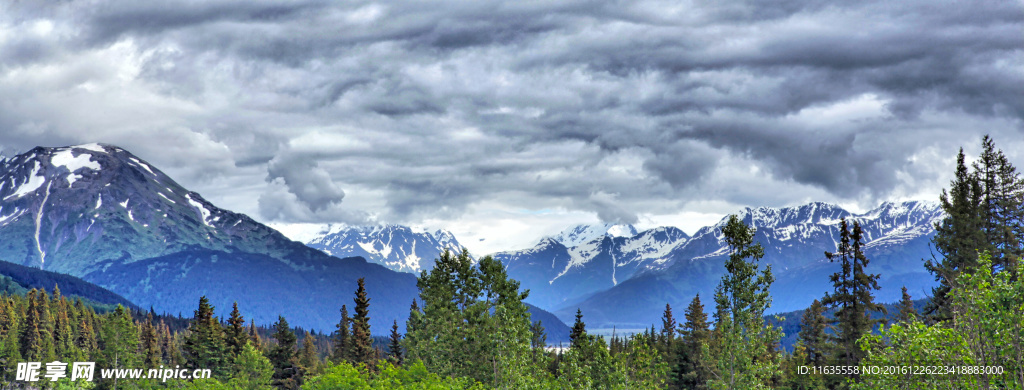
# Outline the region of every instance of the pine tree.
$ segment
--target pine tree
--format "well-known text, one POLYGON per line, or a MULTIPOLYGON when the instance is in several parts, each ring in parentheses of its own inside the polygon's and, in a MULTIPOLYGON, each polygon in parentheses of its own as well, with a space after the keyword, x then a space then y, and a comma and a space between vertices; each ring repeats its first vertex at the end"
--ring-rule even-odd
POLYGON ((913 321, 918 315, 911 298, 905 285, 902 289, 902 297, 899 303, 900 309, 896 321, 902 323, 907 323, 913 321))
POLYGON ((810 306, 804 313, 801 320, 801 328, 798 335, 798 341, 803 346, 806 359, 802 364, 817 366, 824 366, 826 362, 827 349, 829 345, 826 330, 828 326, 828 321, 824 315, 824 308, 819 300, 815 299, 810 306))
POLYGON ((18 311, 15 307, 16 303, 12 298, 4 296, 2 299, 3 306, 0 310, 0 367, 3 371, 3 382, 9 383, 15 379, 14 373, 17 367, 17 363, 23 361, 21 353, 19 323, 21 322, 18 315, 18 311))
MULTIPOLYGON (((852 234, 848 228, 847 220, 843 219, 840 225, 840 241, 836 252, 825 252, 825 256, 831 261, 839 261, 841 270, 830 277, 835 289, 834 293, 827 293, 821 303, 825 306, 835 308, 835 329, 836 351, 834 358, 839 365, 857 365, 865 354, 856 342, 865 334, 869 333, 877 320, 871 320, 870 312, 885 312, 885 308, 874 302, 872 290, 879 290, 877 282, 879 275, 866 273, 865 269, 869 262, 862 250, 863 232, 858 222, 854 222, 852 234)), ((856 378, 852 373, 849 377, 856 378)))
POLYGON ((673 316, 671 305, 666 303, 665 310, 662 317, 662 328, 658 338, 657 349, 664 360, 668 363, 670 367, 674 367, 676 364, 675 348, 676 340, 675 336, 677 325, 676 321, 673 316))
POLYGON ((249 339, 253 344, 254 348, 261 349, 261 341, 256 327, 253 320, 250 320, 250 324, 248 334, 249 339))
POLYGON ((585 324, 582 320, 583 315, 579 307, 575 316, 575 321, 573 326, 571 329, 569 337, 570 339, 570 348, 574 348, 578 346, 578 341, 583 339, 587 335, 586 331, 585 324))
POLYGON ((163 354, 157 330, 153 323, 153 316, 151 313, 147 315, 146 321, 142 324, 141 339, 141 346, 143 354, 143 362, 146 368, 158 368, 162 363, 163 354))
POLYGON ((710 333, 709 326, 703 305, 698 294, 693 299, 684 314, 686 322, 679 325, 679 330, 681 342, 677 354, 677 364, 673 376, 680 389, 706 389, 706 383, 710 378, 707 366, 702 357, 702 346, 710 341, 710 333))
POLYGON ((239 355, 246 344, 249 340, 249 336, 246 331, 244 319, 239 310, 237 302, 233 302, 233 307, 228 322, 228 326, 226 330, 226 347, 232 357, 232 361, 239 355))
POLYGON ((43 349, 42 333, 40 331, 41 326, 40 321, 36 289, 32 289, 27 294, 27 299, 28 307, 21 328, 21 334, 20 343, 21 349, 20 353, 23 358, 28 361, 46 361, 43 349))
POLYGON ((252 342, 247 342, 240 353, 234 361, 235 370, 228 384, 228 388, 235 389, 258 390, 271 390, 270 384, 272 379, 273 372, 273 367, 269 360, 254 346, 252 342))
MULTIPOLYGON (((118 304, 116 309, 107 315, 102 328, 101 339, 100 358, 96 366, 113 369, 136 368, 139 364, 138 352, 139 348, 139 342, 138 329, 132 319, 128 309, 118 304)), ((117 377, 112 381, 113 387, 117 389, 117 377)))
POLYGON ((346 305, 342 305, 340 322, 337 324, 334 339, 332 355, 332 360, 336 363, 347 362, 351 362, 351 345, 350 326, 351 320, 348 313, 346 305))
POLYGON ((68 312, 68 302, 60 293, 59 287, 55 286, 55 296, 52 302, 54 309, 54 341, 56 357, 64 361, 73 361, 80 358, 80 354, 74 343, 74 332, 68 312))
POLYGON ((288 323, 283 316, 279 316, 278 322, 274 324, 274 328, 275 332, 272 337, 278 342, 271 349, 268 357, 274 368, 273 381, 273 385, 281 389, 287 389, 292 390, 297 389, 301 386, 302 380, 301 373, 299 369, 296 346, 297 340, 288 323))
POLYGON ((781 337, 781 329, 770 325, 765 325, 763 317, 765 311, 771 304, 769 289, 774 280, 769 264, 759 275, 757 262, 765 255, 762 246, 754 243, 754 230, 746 225, 735 215, 731 215, 721 231, 730 249, 730 255, 725 264, 726 272, 715 291, 716 310, 720 315, 716 324, 716 336, 713 348, 709 348, 707 354, 712 367, 712 372, 716 377, 712 380, 714 385, 729 388, 755 388, 768 386, 778 373, 779 361, 769 348, 778 342, 781 337))
POLYGON ((536 386, 544 374, 544 369, 535 364, 530 355, 530 316, 523 301, 529 293, 520 291, 518 282, 508 278, 504 265, 487 255, 475 265, 466 250, 455 256, 449 251, 443 251, 431 272, 423 271, 417 281, 420 292, 419 300, 422 304, 422 313, 418 310, 411 310, 404 343, 407 361, 422 360, 428 370, 442 376, 467 377, 497 388, 519 388, 536 386))
POLYGON ((319 364, 319 359, 314 336, 308 331, 306 331, 303 338, 302 349, 299 362, 305 373, 312 373, 317 371, 319 364))
POLYGON ((981 188, 981 216, 986 246, 993 261, 993 271, 1011 267, 1024 251, 1021 245, 1024 238, 1019 234, 1024 217, 1024 183, 1001 150, 997 150, 992 139, 987 134, 982 141, 983 151, 973 166, 981 188))
POLYGON ((355 363, 362 363, 370 367, 374 365, 377 355, 375 349, 373 348, 369 322, 369 299, 366 292, 364 278, 359 278, 357 282, 358 286, 355 299, 355 315, 352 321, 352 356, 355 363))
POLYGON ((539 354, 542 354, 547 345, 546 342, 547 336, 541 320, 532 322, 530 327, 531 335, 531 348, 534 353, 534 358, 535 360, 539 358, 539 354))
POLYGON ((404 365, 404 358, 401 345, 401 336, 398 331, 397 319, 393 324, 389 340, 389 348, 388 353, 392 361, 397 365, 404 365))
POLYGON ((214 308, 205 296, 201 296, 199 305, 189 326, 190 333, 186 336, 183 347, 188 369, 210 369, 217 377, 223 377, 228 375, 229 364, 230 360, 227 353, 227 349, 221 324, 214 316, 214 308))

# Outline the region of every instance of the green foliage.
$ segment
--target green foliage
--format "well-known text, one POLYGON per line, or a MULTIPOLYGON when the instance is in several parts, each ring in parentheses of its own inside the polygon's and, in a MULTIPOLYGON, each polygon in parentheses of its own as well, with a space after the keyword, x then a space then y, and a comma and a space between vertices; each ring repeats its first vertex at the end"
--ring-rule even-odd
MULTIPOLYGON (((835 344, 831 359, 833 363, 848 366, 856 366, 865 355, 857 343, 862 336, 870 332, 874 324, 879 322, 871 318, 871 312, 884 312, 885 308, 874 302, 872 291, 879 289, 877 282, 879 274, 868 274, 865 269, 869 262, 863 252, 862 246, 863 232, 858 222, 854 222, 852 234, 844 218, 840 226, 840 239, 836 253, 826 252, 826 257, 831 261, 839 261, 841 270, 830 276, 835 288, 834 293, 827 293, 821 302, 823 306, 837 308, 834 314, 835 344)), ((857 375, 850 372, 847 377, 853 378, 857 375)))
POLYGON ((927 261, 926 268, 934 274, 940 285, 933 290, 933 300, 925 310, 932 321, 945 321, 951 319, 952 314, 948 294, 955 285, 959 275, 977 266, 977 253, 989 252, 992 256, 991 270, 1013 269, 1016 260, 1024 254, 1024 181, 1002 151, 995 148, 993 140, 986 135, 982 142, 982 152, 969 172, 962 147, 958 155, 955 175, 948 192, 944 189, 940 197, 941 204, 946 217, 934 226, 937 230, 932 242, 942 259, 927 261))
POLYGON ((279 320, 274 326, 275 332, 273 336, 277 343, 271 349, 268 357, 274 368, 273 380, 273 384, 280 389, 298 389, 302 382, 302 373, 299 367, 296 347, 297 341, 297 337, 292 331, 287 321, 283 316, 279 316, 279 320))
MULTIPOLYGON (((1024 293, 1024 282, 1011 277, 1011 272, 990 273, 991 259, 987 254, 979 257, 977 269, 962 273, 950 293, 951 308, 954 315, 952 322, 927 325, 917 320, 894 325, 880 335, 867 334, 861 340, 861 347, 868 353, 862 365, 885 366, 935 366, 940 367, 971 366, 1001 366, 1004 374, 913 375, 912 371, 896 375, 861 375, 862 383, 853 387, 858 389, 901 388, 916 389, 939 388, 997 388, 1020 389, 1024 386, 1024 293)), ((1015 267, 1019 267, 1022 262, 1019 258, 1015 267)))
POLYGON ((225 377, 228 373, 230 359, 229 359, 222 326, 214 315, 214 308, 205 296, 201 296, 197 309, 189 326, 189 332, 185 338, 183 347, 186 360, 186 366, 191 369, 210 369, 216 377, 225 377))
POLYGON ((707 364, 702 357, 702 346, 710 341, 710 331, 707 316, 704 312, 704 306, 701 302, 699 294, 693 299, 684 314, 686 321, 679 325, 680 340, 677 351, 676 365, 673 375, 677 387, 687 389, 705 389, 707 380, 711 378, 707 364))
POLYGON ((252 342, 247 342, 234 361, 234 371, 228 384, 232 389, 259 390, 269 390, 273 388, 270 385, 273 373, 273 367, 269 360, 260 353, 260 351, 253 346, 252 342))
POLYGON ((412 389, 435 390, 458 389, 477 390, 486 388, 479 383, 463 378, 453 378, 445 377, 429 372, 422 361, 415 361, 403 367, 399 368, 387 362, 382 363, 377 373, 372 373, 363 366, 356 367, 345 363, 330 366, 323 375, 311 379, 302 386, 302 390, 327 390, 344 389, 359 390, 412 389))
POLYGON ((238 308, 238 305, 237 302, 233 304, 229 319, 225 337, 227 351, 231 354, 232 357, 237 357, 249 340, 245 327, 245 321, 238 308))
POLYGON ((362 363, 372 367, 375 362, 378 354, 372 345, 373 340, 370 332, 369 317, 369 299, 365 289, 364 278, 358 278, 358 285, 355 299, 355 315, 352 320, 352 336, 351 349, 352 359, 354 363, 362 363))
POLYGON ((753 389, 768 388, 773 378, 779 375, 779 357, 773 350, 781 336, 781 329, 764 323, 764 312, 770 305, 769 287, 774 280, 769 265, 759 276, 756 261, 763 257, 763 247, 753 242, 754 230, 741 222, 737 216, 731 215, 722 230, 724 236, 730 248, 730 256, 725 265, 727 272, 716 289, 716 325, 711 342, 703 345, 701 353, 710 366, 711 378, 707 385, 713 389, 753 389))
POLYGON ((530 316, 523 301, 529 292, 519 292, 519 283, 508 278, 503 265, 489 257, 485 257, 474 267, 467 250, 457 255, 444 251, 430 272, 423 271, 417 282, 423 307, 421 312, 415 304, 411 309, 404 344, 408 360, 421 360, 430 371, 444 376, 465 377, 500 388, 530 387, 543 381, 544 369, 534 363, 530 350, 530 316))
POLYGON ((334 363, 351 362, 351 348, 350 327, 351 319, 349 316, 346 305, 342 305, 340 311, 341 317, 333 337, 333 347, 331 359, 334 363))

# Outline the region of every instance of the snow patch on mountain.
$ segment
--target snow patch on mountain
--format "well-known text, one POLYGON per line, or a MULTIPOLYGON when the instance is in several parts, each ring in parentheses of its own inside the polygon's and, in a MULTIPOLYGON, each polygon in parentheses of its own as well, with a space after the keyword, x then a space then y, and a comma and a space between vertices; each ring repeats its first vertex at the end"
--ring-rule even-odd
POLYGON ((597 238, 606 236, 619 237, 631 237, 636 235, 637 231, 632 225, 610 224, 596 224, 590 225, 586 224, 582 224, 568 228, 552 238, 568 247, 574 247, 591 241, 597 238))
POLYGON ((9 195, 3 199, 6 200, 21 197, 33 193, 41 187, 46 181, 46 176, 39 175, 40 167, 41 167, 38 161, 34 161, 34 167, 25 182, 21 185, 10 195, 9 195))

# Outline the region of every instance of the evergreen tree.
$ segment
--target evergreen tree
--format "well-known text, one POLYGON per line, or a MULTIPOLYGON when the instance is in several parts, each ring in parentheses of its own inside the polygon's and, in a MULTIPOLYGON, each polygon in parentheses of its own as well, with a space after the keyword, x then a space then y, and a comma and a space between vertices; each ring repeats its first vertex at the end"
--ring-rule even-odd
POLYGON ((985 239, 985 249, 991 254, 994 271, 1011 267, 1024 251, 1021 245, 1024 238, 1019 234, 1024 214, 1024 183, 1001 150, 997 150, 992 139, 987 134, 982 141, 983 151, 973 165, 976 176, 980 182, 981 194, 981 216, 985 239))
POLYGON ((21 353, 19 323, 21 322, 18 315, 18 311, 15 307, 15 301, 9 297, 2 297, 3 307, 0 310, 0 367, 3 371, 3 384, 10 384, 15 378, 14 374, 16 371, 17 363, 23 361, 21 353))
MULTIPOLYGON (((137 368, 139 364, 138 352, 139 342, 138 329, 132 320, 129 310, 119 304, 114 311, 108 314, 102 328, 100 356, 96 366, 113 369, 137 368)), ((116 376, 111 382, 113 387, 117 388, 117 380, 116 376)))
POLYGON ((233 307, 228 322, 228 326, 226 330, 226 348, 231 355, 233 360, 239 355, 246 344, 249 340, 249 336, 245 328, 244 319, 239 310, 237 302, 233 302, 233 307))
POLYGON ((352 321, 352 356, 355 363, 364 363, 369 367, 373 366, 376 360, 376 350, 373 348, 369 322, 369 300, 365 287, 364 278, 359 278, 357 282, 358 286, 355 299, 355 315, 352 321))
POLYGON ((319 366, 319 359, 314 336, 308 331, 306 331, 303 338, 302 349, 299 362, 305 373, 309 373, 316 372, 319 366))
POLYGON ((943 321, 953 319, 948 294, 962 273, 970 271, 977 266, 978 253, 990 253, 992 257, 992 272, 1008 269, 1015 273, 1014 262, 1024 254, 1024 181, 1002 151, 995 148, 993 140, 986 135, 982 142, 982 153, 973 165, 973 171, 969 173, 962 147, 958 155, 954 180, 950 184, 949 192, 944 189, 939 199, 946 217, 935 226, 936 234, 933 238, 933 244, 941 258, 928 261, 925 267, 934 275, 939 284, 933 291, 933 297, 923 311, 931 321, 943 321))
POLYGON ((717 311, 721 316, 717 319, 716 328, 717 339, 713 340, 714 346, 705 353, 710 359, 713 377, 711 383, 712 387, 735 389, 766 388, 778 373, 779 361, 769 348, 778 342, 781 337, 781 329, 770 325, 765 325, 763 316, 772 301, 768 290, 774 279, 769 265, 758 276, 758 266, 755 262, 762 258, 764 253, 762 246, 754 243, 754 230, 746 225, 735 215, 731 215, 721 231, 730 249, 730 255, 725 264, 726 272, 716 290, 715 297, 717 311))
POLYGON ((900 309, 896 321, 902 323, 912 322, 918 315, 911 298, 905 285, 902 289, 902 296, 899 305, 900 309))
POLYGON ((96 334, 92 324, 91 313, 83 312, 79 319, 79 324, 76 330, 75 341, 76 348, 81 352, 83 359, 89 359, 98 347, 97 343, 96 334))
POLYGON ((397 319, 393 324, 389 340, 389 348, 388 353, 392 361, 397 365, 404 365, 404 358, 401 345, 401 336, 398 331, 397 319))
POLYGON ((429 370, 443 376, 467 377, 495 387, 520 388, 537 386, 545 375, 544 369, 536 364, 530 356, 530 316, 523 301, 529 292, 519 292, 519 283, 508 278, 503 265, 489 256, 482 258, 475 267, 466 250, 457 255, 444 250, 430 272, 423 271, 417 281, 422 305, 422 315, 413 307, 404 343, 408 361, 421 360, 429 370))
POLYGON ((698 294, 693 299, 684 314, 686 321, 678 327, 681 340, 679 349, 677 351, 677 366, 673 375, 679 388, 686 389, 706 389, 706 383, 710 378, 706 363, 702 360, 702 347, 710 341, 710 333, 709 326, 703 305, 698 294))
POLYGON ((151 313, 147 315, 146 321, 142 324, 142 330, 140 335, 141 339, 141 346, 143 354, 143 363, 146 368, 158 368, 162 363, 163 354, 157 329, 153 322, 153 316, 151 313))
POLYGON ((800 364, 819 366, 824 366, 826 362, 828 343, 828 335, 825 333, 828 326, 828 321, 824 315, 824 308, 819 300, 816 299, 804 313, 801 320, 801 328, 798 335, 798 341, 803 346, 806 360, 800 364))
MULTIPOLYGON (((823 306, 836 308, 834 321, 836 348, 834 357, 836 364, 853 366, 858 364, 865 354, 857 343, 862 336, 870 332, 874 324, 879 321, 870 318, 870 312, 885 312, 884 307, 874 302, 872 290, 879 289, 877 282, 879 274, 866 274, 865 269, 869 262, 862 250, 863 233, 859 223, 855 221, 852 234, 848 228, 847 220, 843 219, 840 225, 840 241, 836 252, 825 252, 825 256, 831 261, 838 261, 841 269, 830 277, 835 289, 834 293, 827 293, 822 302, 823 306)), ((858 377, 852 373, 847 377, 854 378, 858 377)))
POLYGON ((277 344, 272 347, 268 357, 274 368, 273 380, 272 384, 280 389, 286 389, 291 390, 298 389, 302 382, 301 374, 299 367, 296 347, 297 341, 296 335, 292 331, 287 321, 283 316, 279 316, 278 322, 274 324, 274 333, 272 337, 276 340, 277 344))
POLYGON ((671 368, 676 366, 675 346, 676 342, 675 334, 677 330, 677 323, 673 316, 672 309, 670 305, 666 303, 665 310, 662 317, 662 327, 661 332, 657 338, 657 349, 662 357, 671 368))
POLYGON ((332 355, 332 360, 337 364, 344 362, 351 362, 351 347, 350 326, 351 320, 348 313, 346 305, 342 305, 340 310, 341 314, 341 318, 336 327, 332 355))
POLYGON ((36 361, 40 362, 45 361, 45 355, 43 349, 42 332, 40 332, 41 324, 39 313, 36 289, 32 289, 27 294, 27 300, 28 306, 21 329, 21 334, 20 343, 21 349, 20 353, 22 357, 28 361, 36 361))
POLYGON ((271 363, 251 342, 247 342, 234 361, 235 370, 227 386, 233 389, 258 390, 269 390, 273 388, 270 385, 274 371, 271 363))
POLYGON ((583 315, 579 307, 575 316, 575 321, 573 326, 571 329, 569 337, 570 339, 570 348, 574 348, 578 346, 577 340, 582 340, 587 333, 586 332, 585 324, 582 320, 583 315))
POLYGON ((531 337, 531 349, 533 352, 533 357, 535 362, 539 362, 540 357, 544 352, 547 345, 546 340, 547 336, 542 321, 538 320, 539 321, 532 322, 530 327, 531 337))
POLYGON ((79 351, 75 345, 75 339, 74 332, 68 312, 69 305, 65 297, 60 296, 60 290, 55 285, 55 297, 53 303, 55 313, 54 318, 54 341, 56 357, 63 361, 73 361, 81 357, 79 351))
POLYGON ((189 326, 189 332, 184 341, 183 348, 187 367, 193 369, 210 369, 218 377, 225 377, 229 372, 229 360, 222 327, 219 321, 214 316, 214 308, 205 296, 201 296, 199 305, 189 326))

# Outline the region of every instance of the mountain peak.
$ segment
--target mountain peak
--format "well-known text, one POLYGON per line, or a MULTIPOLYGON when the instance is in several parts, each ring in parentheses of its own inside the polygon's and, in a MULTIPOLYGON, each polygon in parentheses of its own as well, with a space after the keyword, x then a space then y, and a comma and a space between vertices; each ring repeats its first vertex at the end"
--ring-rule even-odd
POLYGON ((352 226, 346 225, 327 225, 318 235, 307 241, 306 245, 337 257, 347 257, 360 256, 372 263, 380 264, 394 271, 416 273, 433 267, 433 262, 445 249, 458 253, 464 248, 451 232, 439 229, 433 232, 418 231, 408 226, 392 224, 380 224, 378 225, 352 226))
POLYGON ((552 238, 557 241, 568 247, 574 247, 604 236, 617 237, 631 237, 637 235, 638 233, 634 226, 630 225, 603 223, 605 224, 581 224, 568 228, 552 238))

